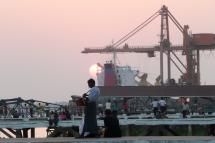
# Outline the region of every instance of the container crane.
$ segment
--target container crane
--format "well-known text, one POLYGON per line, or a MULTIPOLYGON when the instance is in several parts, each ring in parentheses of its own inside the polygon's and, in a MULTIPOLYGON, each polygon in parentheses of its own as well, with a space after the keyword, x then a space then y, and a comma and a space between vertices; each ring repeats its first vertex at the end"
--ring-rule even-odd
POLYGON ((171 61, 181 73, 183 82, 187 85, 200 85, 200 58, 199 54, 200 50, 215 50, 215 34, 209 33, 202 33, 189 35, 188 32, 189 26, 187 25, 182 26, 177 20, 171 13, 164 4, 161 9, 156 12, 149 18, 134 29, 120 39, 116 42, 109 46, 102 48, 85 48, 82 53, 125 53, 125 52, 132 53, 130 52, 139 53, 147 53, 149 57, 155 57, 154 52, 160 52, 160 84, 163 85, 164 81, 163 77, 164 73, 163 65, 164 65, 163 59, 163 55, 166 54, 167 56, 167 62, 168 80, 167 78, 168 84, 171 84, 171 61), (130 38, 145 27, 154 20, 154 19, 161 15, 161 21, 160 44, 155 46, 129 46, 128 44, 124 44, 124 46, 118 47, 127 41, 130 38), (175 46, 177 45, 171 45, 169 31, 169 18, 173 22, 182 34, 183 38, 183 45, 175 46), (183 63, 179 57, 174 52, 181 51, 186 57, 186 63, 183 63), (174 56, 177 61, 173 60, 172 56, 174 56), (180 63, 180 66, 176 63, 180 63), (183 69, 179 68, 183 66, 183 69))

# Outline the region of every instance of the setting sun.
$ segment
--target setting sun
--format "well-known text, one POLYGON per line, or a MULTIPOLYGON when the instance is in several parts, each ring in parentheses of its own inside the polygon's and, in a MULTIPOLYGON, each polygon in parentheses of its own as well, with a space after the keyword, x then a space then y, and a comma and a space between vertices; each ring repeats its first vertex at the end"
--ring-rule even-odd
POLYGON ((89 71, 90 73, 90 77, 91 76, 95 78, 97 74, 101 72, 102 68, 99 64, 94 64, 90 67, 89 71))

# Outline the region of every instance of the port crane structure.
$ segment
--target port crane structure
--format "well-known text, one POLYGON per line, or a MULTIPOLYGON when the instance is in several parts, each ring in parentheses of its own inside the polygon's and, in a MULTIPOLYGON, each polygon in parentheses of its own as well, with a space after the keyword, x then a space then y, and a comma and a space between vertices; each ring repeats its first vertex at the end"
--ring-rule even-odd
POLYGON ((145 21, 120 39, 109 46, 102 48, 85 48, 81 53, 113 53, 115 58, 116 53, 132 53, 130 52, 139 53, 147 53, 149 57, 154 57, 156 52, 160 52, 160 84, 163 85, 164 83, 164 55, 168 56, 167 57, 167 84, 171 84, 172 79, 171 74, 171 63, 173 63, 182 75, 180 80, 186 85, 200 85, 200 51, 205 50, 215 50, 215 34, 208 33, 192 34, 188 34, 189 26, 187 25, 182 26, 178 21, 172 14, 164 4, 161 8, 145 21), (124 44, 124 46, 120 46, 133 36, 149 24, 155 19, 160 16, 161 17, 160 32, 160 40, 159 45, 155 46, 129 46, 128 44, 124 44), (170 39, 169 28, 169 19, 174 23, 181 33, 183 37, 183 44, 178 46, 174 45, 171 45, 170 39), (185 64, 176 54, 177 51, 181 51, 186 58, 185 64))

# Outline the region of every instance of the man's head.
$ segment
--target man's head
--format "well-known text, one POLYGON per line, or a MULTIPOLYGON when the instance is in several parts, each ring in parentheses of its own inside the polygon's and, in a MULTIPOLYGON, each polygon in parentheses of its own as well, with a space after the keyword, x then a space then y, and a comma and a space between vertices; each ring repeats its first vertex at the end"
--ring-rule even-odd
POLYGON ((88 86, 91 88, 95 86, 95 80, 93 79, 89 79, 88 82, 88 86))

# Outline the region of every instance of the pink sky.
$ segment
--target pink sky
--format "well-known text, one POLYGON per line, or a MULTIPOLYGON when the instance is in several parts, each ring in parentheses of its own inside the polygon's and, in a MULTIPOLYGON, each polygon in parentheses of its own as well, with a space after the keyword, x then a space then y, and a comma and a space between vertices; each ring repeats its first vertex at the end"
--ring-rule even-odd
MULTIPOLYGON (((27 100, 31 98, 48 101, 65 101, 70 99, 70 95, 75 94, 81 95, 87 90, 87 86, 86 82, 89 77, 89 67, 98 62, 103 63, 107 60, 110 60, 111 55, 89 54, 80 54, 84 47, 103 47, 109 45, 112 41, 116 41, 135 27, 144 21, 159 9, 163 4, 167 5, 169 9, 182 25, 189 24, 192 33, 215 33, 213 14, 215 13, 214 4, 214 0, 158 0, 6 0, 0 2, 0 84, 0 98, 10 98, 21 97, 27 100)), ((159 73, 159 55, 155 58, 149 58, 144 54, 124 54, 119 56, 119 60, 122 65, 127 64, 149 74, 149 79, 152 81, 159 73)), ((159 36, 159 18, 130 40, 127 42, 131 45, 154 45, 158 44, 159 36)), ((201 54, 201 66, 202 84, 215 84, 215 77, 213 74, 215 71, 215 67, 211 66, 215 59, 214 52, 205 52, 201 54)), ((173 44, 181 44, 181 37, 175 27, 171 23, 171 39, 173 44)), ((175 75, 177 78, 178 74, 176 71, 175 75)))

